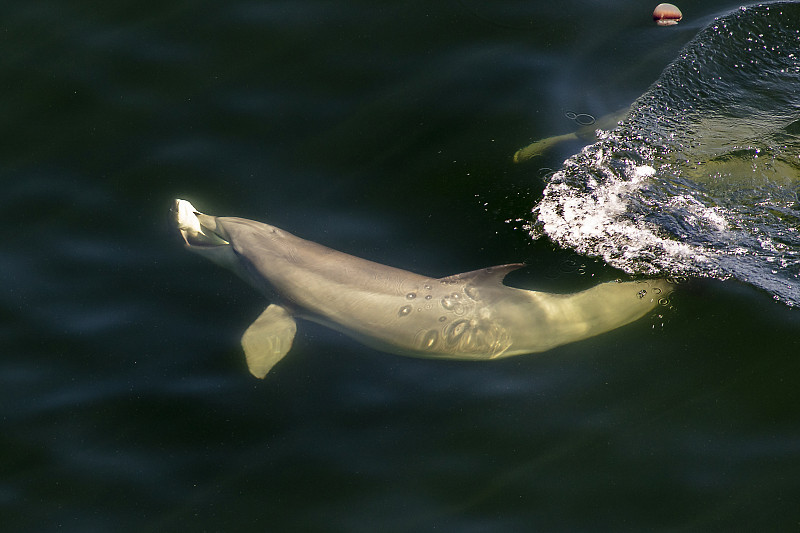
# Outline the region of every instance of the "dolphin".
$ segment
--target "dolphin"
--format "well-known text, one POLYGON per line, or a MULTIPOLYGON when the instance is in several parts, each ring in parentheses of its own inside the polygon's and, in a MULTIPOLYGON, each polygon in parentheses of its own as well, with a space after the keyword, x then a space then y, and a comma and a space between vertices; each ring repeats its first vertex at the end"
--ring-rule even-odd
POLYGON ((619 122, 629 115, 630 111, 630 107, 625 108, 603 116, 596 120, 589 115, 585 115, 594 119, 588 124, 583 124, 576 130, 572 132, 540 139, 516 151, 512 157, 513 163, 521 163, 533 158, 543 155, 555 146, 564 142, 571 141, 581 141, 585 143, 593 143, 599 140, 598 131, 606 131, 611 130, 617 127, 619 122))
POLYGON ((250 373, 261 379, 290 350, 296 331, 295 317, 317 322, 346 334, 371 347, 400 355, 468 360, 487 360, 543 351, 612 330, 645 316, 673 289, 671 283, 661 280, 604 283, 576 294, 553 294, 509 287, 501 283, 506 275, 524 264, 506 264, 441 278, 424 276, 349 255, 303 239, 271 225, 240 218, 210 216, 198 212, 190 202, 177 199, 171 213, 187 248, 235 271, 273 301, 245 332, 241 341, 250 373))

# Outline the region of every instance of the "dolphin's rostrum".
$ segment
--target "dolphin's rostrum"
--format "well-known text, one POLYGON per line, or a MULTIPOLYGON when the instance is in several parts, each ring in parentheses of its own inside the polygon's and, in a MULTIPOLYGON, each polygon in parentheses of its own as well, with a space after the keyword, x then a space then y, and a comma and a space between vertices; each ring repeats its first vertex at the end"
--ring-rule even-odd
POLYGON ((274 301, 243 334, 242 343, 250 372, 261 379, 290 350, 296 331, 295 317, 316 321, 351 336, 365 344, 387 352, 410 356, 472 360, 492 359, 542 351, 603 333, 631 322, 649 313, 671 290, 671 285, 663 280, 605 283, 575 294, 552 294, 508 287, 501 282, 507 274, 523 264, 502 265, 438 279, 427 277, 352 256, 295 236, 276 227, 246 219, 203 215, 186 200, 176 200, 173 209, 174 220, 189 249, 235 271, 274 301))

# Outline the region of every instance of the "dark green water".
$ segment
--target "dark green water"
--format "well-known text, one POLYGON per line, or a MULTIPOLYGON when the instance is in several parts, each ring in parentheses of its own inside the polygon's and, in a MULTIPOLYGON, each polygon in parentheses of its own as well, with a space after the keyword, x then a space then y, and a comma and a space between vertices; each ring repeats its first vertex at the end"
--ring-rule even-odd
POLYGON ((682 7, 685 20, 673 28, 655 28, 641 2, 461 2, 186 2, 156 3, 23 2, 3 5, 0 101, 4 133, 0 148, 4 234, 0 248, 0 428, 0 523, 6 531, 558 531, 795 529, 800 521, 800 393, 800 316, 752 284, 704 279, 683 283, 664 312, 612 333, 541 354, 482 364, 418 360, 382 354, 314 324, 301 323, 293 352, 261 382, 249 377, 237 341, 266 303, 236 277, 184 251, 167 221, 172 198, 187 198, 203 211, 260 219, 304 237, 370 259, 436 277, 518 260, 531 265, 509 281, 532 289, 573 291, 624 273, 528 234, 521 226, 542 195, 545 175, 583 147, 570 142, 523 166, 510 163, 514 151, 532 140, 573 130, 565 112, 601 115, 625 107, 645 92, 696 33, 739 3, 700 1, 682 7))

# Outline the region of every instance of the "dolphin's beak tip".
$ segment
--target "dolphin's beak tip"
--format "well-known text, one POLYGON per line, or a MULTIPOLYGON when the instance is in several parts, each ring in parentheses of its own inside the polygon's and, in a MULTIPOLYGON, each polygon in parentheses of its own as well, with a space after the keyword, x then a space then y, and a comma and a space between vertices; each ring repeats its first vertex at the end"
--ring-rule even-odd
POLYGON ((176 198, 174 206, 174 214, 176 225, 186 241, 187 232, 193 236, 202 232, 200 223, 197 217, 195 208, 190 202, 176 198))

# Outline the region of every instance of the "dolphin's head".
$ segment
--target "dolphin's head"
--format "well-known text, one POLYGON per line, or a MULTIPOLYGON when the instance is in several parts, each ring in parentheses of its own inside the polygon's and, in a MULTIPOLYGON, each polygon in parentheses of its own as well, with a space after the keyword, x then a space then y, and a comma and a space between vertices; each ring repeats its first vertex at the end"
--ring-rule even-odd
POLYGON ((200 213, 189 201, 176 199, 173 206, 172 213, 177 227, 187 246, 188 247, 211 247, 228 245, 228 243, 221 233, 222 228, 218 228, 214 217, 200 213))
POLYGON ((185 242, 186 248, 228 268, 233 268, 237 262, 236 256, 231 248, 228 237, 223 228, 216 223, 216 217, 200 213, 188 200, 175 199, 171 213, 175 224, 185 242))

